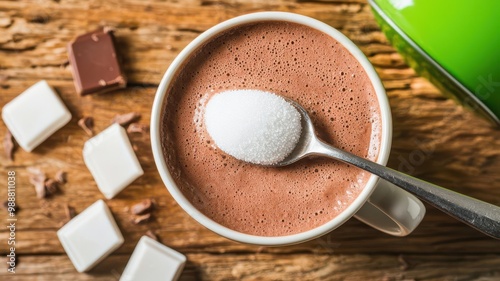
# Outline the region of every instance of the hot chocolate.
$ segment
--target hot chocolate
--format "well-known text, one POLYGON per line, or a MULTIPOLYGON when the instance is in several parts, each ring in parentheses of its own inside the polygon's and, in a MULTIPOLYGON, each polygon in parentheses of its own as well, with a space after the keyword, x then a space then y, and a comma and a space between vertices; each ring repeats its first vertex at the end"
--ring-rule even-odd
POLYGON ((189 201, 204 214, 220 224, 237 231, 260 236, 279 236, 300 233, 317 227, 331 220, 351 204, 361 191, 371 174, 331 159, 316 158, 305 159, 287 167, 271 168, 246 163, 235 159, 218 149, 208 135, 203 120, 204 107, 211 96, 222 91, 238 89, 254 89, 272 92, 293 99, 305 107, 311 116, 321 138, 335 146, 375 161, 379 151, 381 128, 381 118, 376 95, 370 80, 357 60, 337 41, 324 33, 300 24, 277 21, 268 21, 238 26, 212 39, 189 57, 187 61, 180 69, 168 89, 161 120, 161 133, 163 154, 173 179, 189 201))

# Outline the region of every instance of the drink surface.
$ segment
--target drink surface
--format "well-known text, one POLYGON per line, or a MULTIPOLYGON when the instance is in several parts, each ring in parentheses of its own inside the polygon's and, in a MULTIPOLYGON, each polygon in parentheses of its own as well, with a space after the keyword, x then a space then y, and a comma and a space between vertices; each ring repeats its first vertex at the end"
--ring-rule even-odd
POLYGON ((320 158, 305 159, 287 167, 271 168, 250 164, 237 160, 217 149, 207 133, 203 121, 204 107, 211 96, 222 91, 238 89, 255 89, 272 92, 295 100, 307 109, 321 138, 327 142, 363 157, 376 160, 379 150, 381 130, 381 120, 378 102, 372 84, 358 61, 337 41, 324 33, 303 25, 287 22, 269 21, 238 26, 212 39, 190 56, 179 71, 169 88, 161 119, 161 135, 164 157, 174 180, 185 196, 197 209, 215 221, 231 229, 249 234, 264 236, 279 236, 300 233, 317 227, 331 220, 346 208, 358 196, 369 178, 370 174, 348 165, 328 159, 320 158))

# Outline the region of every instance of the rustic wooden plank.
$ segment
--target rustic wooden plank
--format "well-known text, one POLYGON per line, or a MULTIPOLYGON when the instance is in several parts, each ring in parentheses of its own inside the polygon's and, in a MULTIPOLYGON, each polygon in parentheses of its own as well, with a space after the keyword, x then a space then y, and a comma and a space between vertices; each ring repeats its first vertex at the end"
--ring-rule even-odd
MULTIPOLYGON (((437 280, 498 280, 500 276, 500 255, 474 255, 458 256, 436 255, 430 257, 417 255, 322 255, 302 254, 277 256, 263 253, 256 253, 249 255, 231 255, 187 254, 188 261, 182 274, 180 280, 368 280, 424 280, 428 281, 437 280)), ((113 255, 107 258, 89 273, 78 274, 67 257, 58 255, 44 256, 32 256, 20 257, 20 263, 14 275, 0 270, 0 277, 8 277, 11 281, 20 280, 26 281, 38 280, 118 280, 128 260, 128 255, 113 255)))
MULTIPOLYGON (((11 68, 6 74, 18 79, 30 74, 32 68, 54 67, 63 66, 65 79, 72 78, 66 66, 67 62, 65 46, 73 37, 83 32, 81 24, 85 22, 88 30, 93 29, 100 25, 115 26, 118 39, 122 38, 123 52, 127 54, 125 61, 125 70, 133 69, 133 73, 147 69, 152 69, 161 74, 176 53, 200 32, 221 21, 236 15, 255 11, 253 7, 257 4, 226 2, 222 1, 216 5, 200 6, 180 5, 175 3, 161 2, 150 3, 122 2, 114 9, 110 8, 115 4, 94 2, 85 4, 62 1, 58 3, 51 1, 42 1, 37 5, 29 5, 22 2, 4 2, 0 7, 0 11, 4 10, 4 18, 12 22, 2 33, 0 49, 5 52, 21 52, 24 56, 5 57, 5 61, 0 58, 0 65, 11 68), (238 5, 238 14, 226 14, 222 17, 214 17, 214 9, 226 11, 225 5, 238 5), (140 26, 137 22, 130 22, 126 19, 138 19, 147 19, 147 27, 140 26), (88 13, 91 6, 93 13, 88 13), (184 22, 191 25, 182 26, 184 22), (169 15, 176 17, 170 20, 169 15), (208 12, 213 16, 205 16, 208 12), (211 20, 204 25, 206 19, 211 20), (134 55, 140 54, 140 59, 134 55), (171 49, 166 51, 165 47, 171 49)), ((355 4, 351 5, 341 4, 321 5, 299 4, 291 2, 289 6, 283 7, 285 11, 294 11, 313 16, 340 29, 344 28, 347 22, 351 24, 359 23, 363 29, 372 30, 377 27, 372 20, 367 20, 371 16, 363 5, 355 4), (372 27, 364 27, 367 22, 372 27)), ((380 32, 373 36, 360 34, 359 44, 372 42, 374 37, 384 40, 380 32)), ((259 10, 266 10, 267 1, 262 1, 259 10)), ((56 71, 53 77, 62 77, 56 71)), ((352 37, 356 41, 355 32, 352 37)))

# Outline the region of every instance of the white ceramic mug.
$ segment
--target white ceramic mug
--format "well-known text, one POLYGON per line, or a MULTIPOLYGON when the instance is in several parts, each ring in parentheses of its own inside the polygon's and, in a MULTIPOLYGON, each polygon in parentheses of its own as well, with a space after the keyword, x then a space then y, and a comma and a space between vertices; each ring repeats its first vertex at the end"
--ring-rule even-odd
POLYGON ((365 223, 383 232, 397 236, 405 236, 412 232, 419 224, 425 213, 425 208, 421 201, 405 191, 373 175, 369 179, 359 196, 340 214, 328 222, 316 228, 300 233, 286 236, 268 237, 250 235, 233 230, 219 224, 206 216, 198 210, 187 200, 174 181, 167 167, 162 151, 160 135, 160 119, 167 90, 178 69, 191 54, 209 40, 222 32, 239 25, 255 22, 270 21, 286 21, 305 25, 318 30, 332 37, 344 46, 358 60, 372 82, 380 107, 382 126, 381 146, 379 152, 377 163, 385 165, 389 157, 391 144, 392 130, 391 112, 386 94, 382 84, 372 65, 356 45, 340 32, 329 25, 308 17, 296 14, 280 12, 260 12, 237 17, 218 24, 201 34, 182 50, 172 63, 164 75, 158 87, 153 105, 151 117, 151 138, 153 155, 159 172, 164 183, 171 194, 180 206, 194 219, 209 229, 223 236, 233 240, 245 243, 269 246, 276 246, 294 244, 311 240, 327 233, 338 227, 353 216, 365 223))

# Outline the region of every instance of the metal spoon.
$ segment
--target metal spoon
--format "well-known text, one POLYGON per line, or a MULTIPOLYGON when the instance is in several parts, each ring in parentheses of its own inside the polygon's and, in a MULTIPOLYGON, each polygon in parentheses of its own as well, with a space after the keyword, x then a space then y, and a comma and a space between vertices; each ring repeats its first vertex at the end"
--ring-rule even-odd
POLYGON ((294 101, 287 99, 299 112, 302 118, 302 131, 300 139, 295 148, 284 160, 271 166, 285 166, 293 163, 305 157, 313 155, 320 156, 326 156, 358 167, 382 178, 398 186, 420 198, 436 208, 474 228, 479 231, 496 239, 500 239, 500 207, 472 198, 413 177, 381 165, 334 147, 322 141, 316 136, 313 124, 306 110, 300 105, 294 101))

